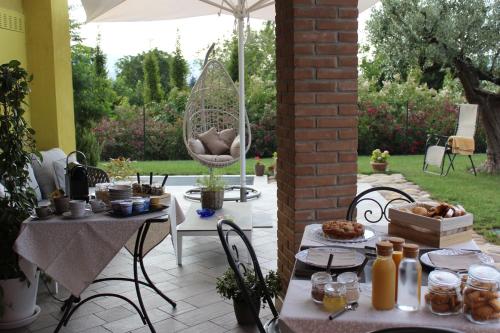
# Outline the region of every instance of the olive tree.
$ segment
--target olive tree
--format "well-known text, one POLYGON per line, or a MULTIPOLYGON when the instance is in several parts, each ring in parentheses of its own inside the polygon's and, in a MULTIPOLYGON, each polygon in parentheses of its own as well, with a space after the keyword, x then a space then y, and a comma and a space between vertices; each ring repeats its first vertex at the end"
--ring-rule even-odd
POLYGON ((498 172, 500 168, 500 42, 500 0, 381 0, 382 5, 374 11, 367 25, 370 43, 380 52, 384 54, 395 67, 402 62, 421 64, 423 59, 428 67, 439 63, 446 68, 450 68, 462 83, 467 101, 472 104, 478 104, 480 117, 486 133, 487 141, 487 159, 480 169, 489 172, 498 172))

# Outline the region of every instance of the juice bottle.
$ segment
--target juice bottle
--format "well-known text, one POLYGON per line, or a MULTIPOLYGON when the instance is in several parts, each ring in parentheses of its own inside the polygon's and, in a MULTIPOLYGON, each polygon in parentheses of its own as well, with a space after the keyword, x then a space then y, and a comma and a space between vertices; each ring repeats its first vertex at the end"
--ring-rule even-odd
POLYGON ((393 245, 393 251, 392 258, 395 264, 396 270, 396 279, 395 300, 397 300, 398 288, 398 275, 399 265, 401 260, 403 256, 403 245, 405 241, 403 238, 395 237, 390 237, 389 240, 393 245))
POLYGON ((398 294, 397 295, 397 308, 404 311, 416 311, 420 308, 421 292, 421 283, 422 269, 418 257, 419 247, 414 244, 405 244, 403 247, 403 258, 399 266, 398 294))
POLYGON ((376 243, 377 251, 377 258, 374 263, 372 269, 372 306, 377 310, 389 310, 394 308, 395 302, 396 267, 392 258, 393 246, 390 242, 384 241, 376 243))

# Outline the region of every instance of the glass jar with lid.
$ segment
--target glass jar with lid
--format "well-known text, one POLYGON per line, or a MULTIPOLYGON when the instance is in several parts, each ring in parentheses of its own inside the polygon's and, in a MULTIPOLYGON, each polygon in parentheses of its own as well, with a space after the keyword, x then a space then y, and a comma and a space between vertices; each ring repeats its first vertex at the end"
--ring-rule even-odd
POLYGON ((322 304, 321 303, 323 302, 324 294, 324 289, 325 285, 332 282, 333 281, 332 277, 329 273, 325 272, 317 272, 313 274, 312 273, 311 280, 312 287, 311 291, 311 295, 314 302, 322 304))
POLYGON ((346 289, 346 303, 350 304, 358 302, 360 295, 360 291, 358 279, 356 273, 352 272, 345 272, 340 274, 337 278, 337 282, 344 284, 346 289))
POLYGON ((331 282, 333 283, 326 284, 324 288, 324 292, 323 305, 325 309, 329 312, 335 312, 344 309, 346 302, 346 288, 344 284, 339 282, 331 282))
POLYGON ((472 322, 480 324, 500 323, 500 273, 495 267, 482 264, 477 264, 469 266, 467 283, 464 289, 464 303, 463 310, 466 318, 472 322))
POLYGON ((460 291, 461 277, 454 272, 447 270, 438 270, 431 271, 428 278, 428 288, 425 299, 428 309, 434 314, 443 316, 444 315, 453 315, 461 312, 462 304, 462 297, 460 291))

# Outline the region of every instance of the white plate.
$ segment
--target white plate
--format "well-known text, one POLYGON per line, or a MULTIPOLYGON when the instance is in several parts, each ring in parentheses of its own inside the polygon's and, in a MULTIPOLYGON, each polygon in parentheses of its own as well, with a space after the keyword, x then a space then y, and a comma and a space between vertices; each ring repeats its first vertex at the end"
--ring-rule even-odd
POLYGON ((86 218, 92 215, 93 214, 91 210, 87 209, 86 208, 84 215, 79 217, 76 217, 72 216, 70 211, 66 212, 63 213, 62 216, 67 219, 81 219, 86 218))
POLYGON ((357 243, 364 242, 376 236, 376 234, 374 230, 364 225, 365 230, 363 235, 359 237, 351 239, 340 239, 332 237, 327 235, 323 232, 321 224, 317 224, 312 226, 312 230, 311 230, 313 238, 314 238, 321 242, 325 242, 346 243, 357 243))
MULTIPOLYGON (((435 253, 441 255, 448 255, 452 256, 456 255, 469 254, 471 251, 459 249, 441 249, 437 250, 424 253, 420 258, 420 261, 425 265, 433 268, 437 267, 433 264, 428 255, 430 253, 435 253)), ((492 265, 495 263, 494 262, 493 258, 482 252, 478 252, 478 256, 480 261, 484 264, 492 265)))
POLYGON ((335 255, 335 253, 353 253, 355 257, 353 265, 347 265, 341 266, 332 264, 331 268, 352 268, 360 266, 364 262, 365 256, 357 251, 351 249, 347 249, 327 247, 321 247, 319 248, 310 248, 316 251, 325 251, 325 264, 319 264, 313 263, 308 261, 308 255, 309 249, 306 249, 296 254, 295 257, 298 260, 308 265, 321 268, 327 268, 328 257, 331 252, 335 255))

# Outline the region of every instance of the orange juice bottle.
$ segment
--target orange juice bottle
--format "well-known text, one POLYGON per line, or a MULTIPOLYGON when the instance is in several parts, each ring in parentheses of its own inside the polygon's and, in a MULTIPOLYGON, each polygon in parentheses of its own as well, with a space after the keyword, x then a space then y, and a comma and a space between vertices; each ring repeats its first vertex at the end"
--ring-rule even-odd
POLYGON ((393 245, 393 251, 392 258, 395 264, 396 268, 396 279, 395 296, 395 300, 397 300, 398 281, 398 277, 399 265, 402 259, 403 255, 403 245, 405 241, 403 238, 395 237, 390 237, 389 240, 393 245))
POLYGON ((376 243, 377 251, 377 258, 374 263, 372 269, 372 306, 377 310, 389 310, 394 308, 395 304, 396 266, 392 258, 393 246, 390 242, 384 241, 376 243))

